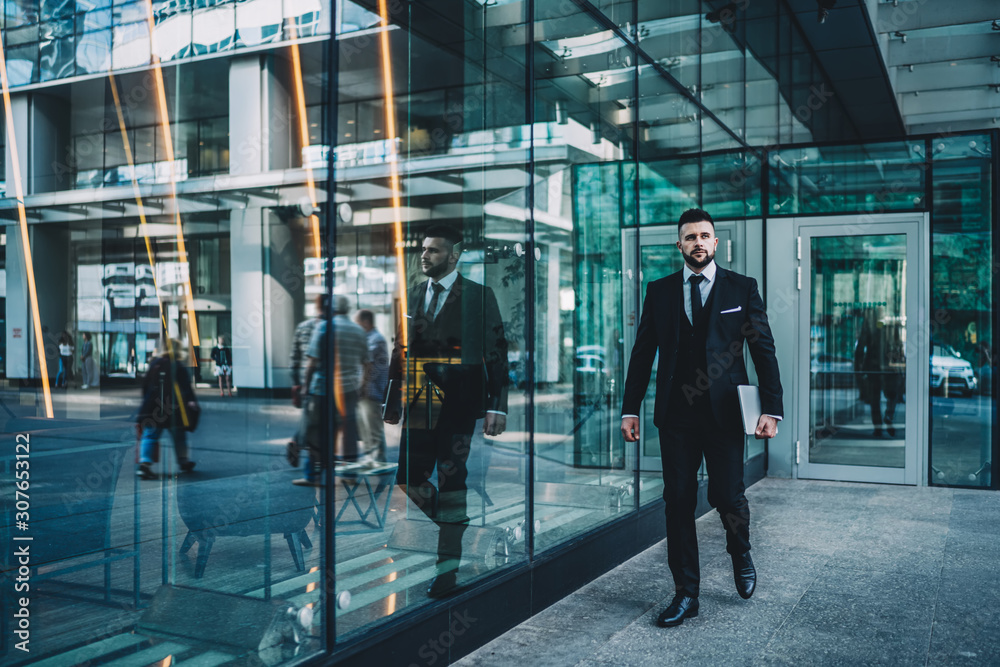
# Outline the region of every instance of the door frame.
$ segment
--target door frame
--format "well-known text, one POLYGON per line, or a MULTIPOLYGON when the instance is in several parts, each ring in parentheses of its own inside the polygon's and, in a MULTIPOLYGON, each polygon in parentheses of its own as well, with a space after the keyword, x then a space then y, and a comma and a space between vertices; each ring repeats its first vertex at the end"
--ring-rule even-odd
MULTIPOLYGON (((792 219, 797 258, 798 304, 795 328, 794 378, 787 386, 792 389, 792 412, 795 417, 794 430, 794 474, 795 478, 912 485, 924 485, 926 476, 922 474, 928 458, 929 363, 920 363, 929 358, 930 331, 929 294, 929 254, 930 226, 928 213, 837 215, 792 219), (911 297, 915 302, 915 309, 908 308, 907 337, 906 447, 904 468, 826 464, 809 464, 808 459, 810 416, 810 347, 809 343, 811 312, 809 246, 808 239, 818 237, 899 234, 912 235, 916 265, 912 269, 916 278, 911 297)), ((911 260, 911 247, 908 241, 907 260, 911 260)))

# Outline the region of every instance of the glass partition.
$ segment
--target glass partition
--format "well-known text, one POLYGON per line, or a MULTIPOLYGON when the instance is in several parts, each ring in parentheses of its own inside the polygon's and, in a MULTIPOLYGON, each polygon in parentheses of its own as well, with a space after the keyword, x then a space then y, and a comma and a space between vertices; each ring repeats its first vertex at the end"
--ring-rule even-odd
MULTIPOLYGON (((364 15, 344 26, 340 41, 337 148, 337 219, 333 293, 349 302, 349 316, 365 326, 374 367, 366 372, 357 409, 361 458, 339 464, 335 476, 335 552, 333 593, 337 642, 348 641, 369 629, 463 591, 481 579, 527 559, 528 365, 530 346, 526 336, 529 289, 526 217, 528 174, 527 153, 531 140, 524 87, 524 48, 500 48, 505 37, 525 29, 523 11, 508 11, 488 21, 486 5, 451 3, 389 7, 375 33, 356 30, 364 15)), ((566 138, 554 121, 535 125, 536 141, 546 136, 554 147, 565 147, 566 138)), ((569 184, 566 197, 555 196, 541 211, 562 223, 569 184)))
POLYGON ((793 148, 770 151, 770 197, 768 214, 772 216, 808 213, 880 213, 892 211, 919 210, 926 206, 925 193, 926 156, 923 141, 904 141, 873 144, 793 148))
POLYGON ((993 395, 994 348, 993 333, 993 272, 989 262, 972 259, 992 257, 992 186, 996 177, 992 168, 992 141, 989 135, 967 135, 930 140, 928 144, 933 158, 933 204, 931 208, 931 287, 930 330, 932 341, 930 364, 930 484, 987 487, 991 484, 992 434, 995 399, 993 395))
POLYGON ((619 192, 635 185, 618 163, 634 154, 634 119, 635 54, 631 48, 601 28, 575 6, 548 0, 536 3, 535 88, 537 119, 553 120, 549 129, 573 149, 563 158, 536 164, 534 193, 536 242, 535 259, 535 371, 534 404, 535 440, 534 518, 536 552, 561 543, 634 507, 633 474, 626 465, 627 450, 619 432, 620 400, 624 371, 621 296, 621 228, 624 217, 619 192), (553 24, 561 26, 555 33, 546 29, 553 24), (574 162, 588 163, 574 169, 574 162))
MULTIPOLYGON (((276 665, 324 650, 325 489, 302 485, 302 453, 288 442, 302 442, 302 412, 292 400, 293 362, 289 361, 298 323, 317 314, 306 304, 324 292, 318 205, 325 199, 323 173, 288 170, 313 143, 322 144, 323 126, 304 133, 305 100, 321 101, 327 84, 319 45, 283 46, 261 57, 162 66, 142 41, 129 53, 150 65, 147 71, 93 76, 29 94, 13 94, 5 118, 12 152, 32 155, 38 168, 7 169, 6 180, 26 208, 20 211, 13 196, 0 202, 6 243, 3 380, 4 431, 25 441, 23 459, 11 448, 1 457, 5 475, 24 469, 28 498, 21 529, 5 510, 2 527, 5 538, 30 537, 31 619, 37 631, 29 654, 6 647, 5 664, 46 656, 61 664, 255 661, 276 665)), ((317 414, 330 409, 318 383, 307 402, 317 414)))

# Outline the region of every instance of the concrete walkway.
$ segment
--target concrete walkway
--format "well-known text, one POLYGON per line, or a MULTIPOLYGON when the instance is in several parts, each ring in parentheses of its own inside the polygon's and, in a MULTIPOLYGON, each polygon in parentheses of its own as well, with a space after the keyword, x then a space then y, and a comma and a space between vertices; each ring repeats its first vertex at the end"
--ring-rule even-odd
POLYGON ((759 583, 753 599, 744 601, 736 594, 720 521, 714 511, 698 520, 702 577, 700 615, 671 630, 655 627, 655 618, 672 598, 673 587, 666 561, 666 542, 661 542, 461 660, 457 665, 580 665, 862 665, 1000 665, 1000 497, 999 492, 766 479, 749 489, 753 551, 759 583))

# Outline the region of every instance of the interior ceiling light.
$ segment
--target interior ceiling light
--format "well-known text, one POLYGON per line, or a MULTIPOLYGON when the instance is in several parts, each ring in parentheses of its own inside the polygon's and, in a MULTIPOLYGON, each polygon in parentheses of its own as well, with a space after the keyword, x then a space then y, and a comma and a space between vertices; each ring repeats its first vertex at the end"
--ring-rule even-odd
POLYGON ((904 33, 899 31, 895 31, 897 32, 894 32, 894 36, 900 38, 903 44, 904 42, 904 45, 907 41, 907 35, 904 33))
POLYGON ((829 11, 836 5, 837 0, 817 0, 818 12, 817 19, 818 23, 823 24, 829 15, 829 11))

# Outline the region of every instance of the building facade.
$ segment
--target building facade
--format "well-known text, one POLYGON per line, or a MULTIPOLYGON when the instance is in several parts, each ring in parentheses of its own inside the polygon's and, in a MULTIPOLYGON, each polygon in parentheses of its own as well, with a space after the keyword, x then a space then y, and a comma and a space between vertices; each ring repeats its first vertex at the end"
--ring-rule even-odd
MULTIPOLYGON (((996 21, 986 1, 944 11, 921 0, 757 3, 554 0, 261 0, 174 2, 7 0, 0 27, 0 78, 4 98, 0 361, 4 475, 2 660, 19 665, 45 656, 65 664, 201 662, 447 664, 662 537, 662 478, 650 383, 639 443, 625 444, 619 433, 621 392, 647 282, 680 269, 676 220, 688 208, 704 208, 716 218, 717 264, 757 278, 775 334, 786 412, 776 439, 746 441, 747 481, 769 476, 997 489, 994 246, 997 219, 996 21), (349 318, 364 309, 392 348, 402 349, 404 421, 385 426, 385 454, 325 467, 318 487, 292 484, 303 472, 287 461, 288 441, 302 437, 301 368, 292 358, 298 324, 317 316, 316 297, 347 298, 349 318), (485 288, 461 321, 457 354, 417 355, 411 321, 426 232, 444 224, 462 236, 457 271, 485 288), (426 481, 442 490, 432 508, 397 484, 397 466, 449 396, 482 391, 503 393, 504 432, 484 435, 483 413, 459 450, 426 481), (167 410, 153 480, 136 477, 137 423, 144 396, 166 407, 187 375, 201 405, 195 430, 185 409, 167 410), (502 339, 474 381, 450 385, 434 373, 486 336, 502 339), (180 366, 160 385, 150 366, 164 351, 180 366), (180 431, 191 446, 192 473, 174 456, 180 431), (435 581, 451 577, 450 589, 428 593, 435 581), (28 564, 13 555, 29 544, 28 564)), ((333 427, 352 411, 334 380, 362 370, 343 367, 335 324, 311 355, 339 361, 313 403, 327 460, 350 451, 333 427)), ((724 381, 730 359, 717 358, 710 381, 724 381)))

